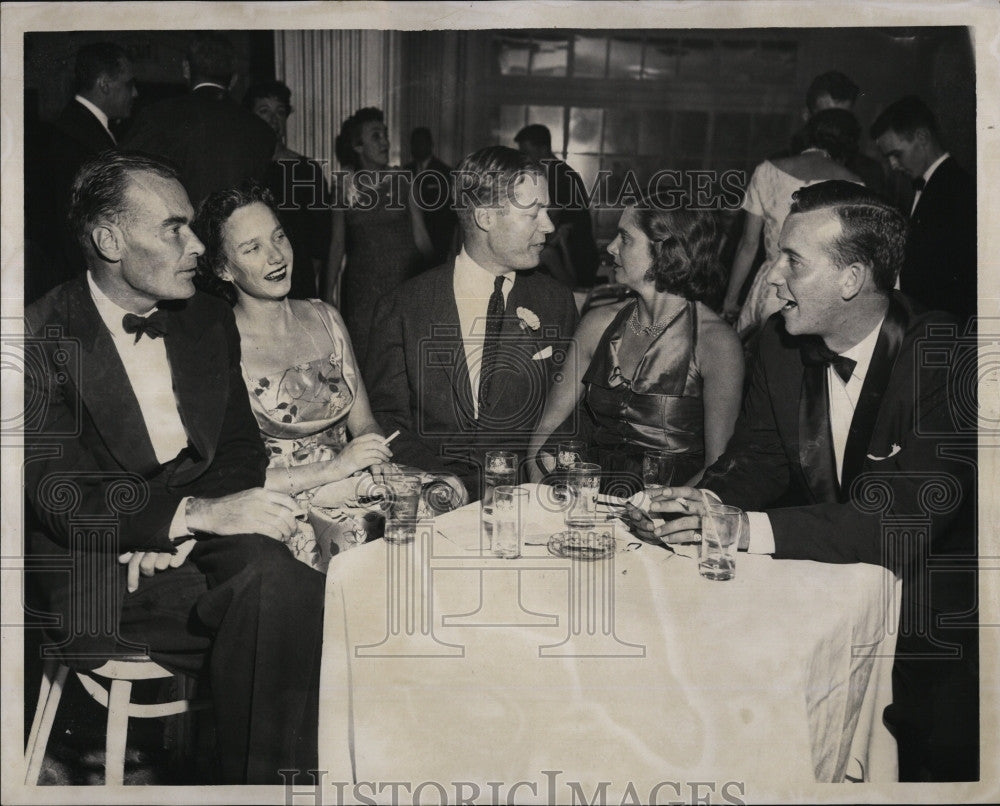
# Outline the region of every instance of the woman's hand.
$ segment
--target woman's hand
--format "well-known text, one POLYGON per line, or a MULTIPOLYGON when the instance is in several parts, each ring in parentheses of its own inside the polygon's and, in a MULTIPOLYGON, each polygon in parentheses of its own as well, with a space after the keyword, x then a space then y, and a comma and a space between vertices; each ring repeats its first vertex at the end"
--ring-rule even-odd
POLYGON ((379 433, 369 433, 356 438, 347 444, 334 461, 338 471, 338 478, 346 477, 357 471, 388 462, 392 456, 392 451, 385 443, 385 438, 379 433))

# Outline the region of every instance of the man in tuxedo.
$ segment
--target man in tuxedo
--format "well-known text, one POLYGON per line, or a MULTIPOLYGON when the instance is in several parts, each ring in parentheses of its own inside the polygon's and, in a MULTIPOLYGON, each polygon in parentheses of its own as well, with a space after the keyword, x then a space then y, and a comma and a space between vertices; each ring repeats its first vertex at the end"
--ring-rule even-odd
MULTIPOLYGON (((965 434, 954 420, 950 397, 968 387, 951 375, 956 342, 957 322, 944 312, 928 312, 892 287, 904 250, 905 224, 901 213, 867 189, 849 182, 828 181, 797 190, 779 240, 780 258, 767 276, 786 305, 765 324, 752 365, 751 381, 735 431, 724 454, 706 471, 699 488, 745 511, 740 549, 786 559, 884 564, 903 578, 903 604, 893 676, 894 702, 884 715, 899 744, 901 780, 973 780, 978 775, 978 693, 975 615, 975 434, 965 434)), ((670 544, 699 538, 702 491, 677 487, 652 502, 651 512, 694 513, 655 526, 654 534, 670 544)))
MULTIPOLYGON (((111 131, 111 122, 129 117, 137 92, 131 63, 125 51, 118 44, 99 42, 82 46, 76 54, 74 69, 74 98, 49 127, 37 159, 26 165, 26 238, 30 243, 29 253, 36 255, 26 271, 26 300, 30 302, 72 276, 79 268, 81 256, 65 224, 70 186, 77 171, 86 160, 118 145, 111 131)), ((33 151, 26 142, 26 153, 33 151)))
POLYGON ((55 616, 47 649, 82 669, 95 668, 109 658, 145 653, 168 668, 193 674, 208 672, 217 726, 221 783, 283 783, 278 770, 315 767, 319 669, 324 585, 323 576, 295 560, 281 539, 294 532, 299 509, 291 497, 264 489, 266 456, 241 375, 239 340, 232 311, 223 301, 194 291, 195 264, 204 247, 188 226, 194 212, 174 169, 152 157, 108 152, 85 164, 73 184, 70 215, 86 258, 86 272, 55 289, 25 310, 33 371, 26 374, 26 407, 36 414, 28 432, 24 473, 29 504, 28 553, 39 572, 27 574, 33 612, 55 616))
POLYGON ((235 68, 235 54, 231 44, 223 36, 213 33, 199 36, 191 42, 184 65, 184 74, 191 87, 190 94, 166 100, 139 112, 121 147, 167 158, 179 167, 182 181, 195 207, 210 193, 236 186, 250 178, 263 183, 275 148, 276 135, 264 121, 235 102, 229 94, 238 77, 235 68))
POLYGON ((565 370, 566 343, 573 333, 578 313, 570 290, 535 270, 552 224, 547 214, 548 188, 543 167, 527 156, 507 147, 493 146, 466 157, 456 170, 456 204, 464 247, 453 261, 409 280, 376 305, 366 372, 373 411, 383 428, 402 432, 392 446, 396 460, 428 470, 447 470, 462 479, 474 501, 481 496, 480 469, 486 450, 501 449, 524 453, 555 373, 565 370))
POLYGON ((599 255, 595 242, 585 186, 579 174, 552 153, 551 134, 546 125, 532 124, 521 129, 515 137, 519 149, 545 166, 549 188, 551 213, 555 231, 548 240, 548 246, 542 258, 542 263, 557 280, 572 288, 593 286, 599 263, 599 255))
POLYGON ((963 321, 975 315, 977 307, 976 189, 974 180, 944 149, 935 116, 917 96, 907 96, 890 105, 880 114, 871 127, 871 135, 893 169, 905 173, 913 182, 915 196, 911 210, 904 265, 899 280, 901 289, 927 306, 947 310, 963 321))
POLYGON ((434 154, 434 145, 431 131, 425 127, 417 127, 411 132, 410 148, 412 160, 403 167, 414 176, 414 197, 422 209, 425 223, 434 251, 429 266, 433 267, 449 259, 453 252, 453 245, 457 222, 455 213, 451 206, 451 168, 434 154))

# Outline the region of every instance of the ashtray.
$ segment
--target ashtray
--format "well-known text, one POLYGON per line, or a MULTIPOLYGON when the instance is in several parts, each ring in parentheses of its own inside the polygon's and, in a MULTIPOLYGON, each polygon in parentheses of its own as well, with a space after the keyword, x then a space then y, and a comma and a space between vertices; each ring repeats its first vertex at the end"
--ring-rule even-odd
POLYGON ((572 559, 589 561, 605 558, 615 552, 616 544, 612 530, 596 529, 589 530, 585 529, 573 529, 557 533, 550 537, 547 546, 549 551, 555 556, 572 559))

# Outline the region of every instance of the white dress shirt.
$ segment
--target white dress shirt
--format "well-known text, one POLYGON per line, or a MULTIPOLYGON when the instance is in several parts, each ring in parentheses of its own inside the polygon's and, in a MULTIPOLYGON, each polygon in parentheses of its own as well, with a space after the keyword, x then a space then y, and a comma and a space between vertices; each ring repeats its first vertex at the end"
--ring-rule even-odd
MULTIPOLYGON (((883 321, 884 316, 871 332, 862 340, 841 355, 857 362, 849 379, 845 384, 832 365, 827 367, 826 376, 831 430, 838 480, 842 475, 843 462, 850 427, 863 384, 868 371, 883 321)), ((747 512, 750 537, 748 552, 772 555, 775 549, 773 531, 768 516, 762 512, 747 512)))
MULTIPOLYGON (((468 368, 474 411, 478 418, 478 394, 481 370, 481 362, 489 301, 494 289, 496 275, 477 264, 463 248, 455 260, 453 285, 465 355, 468 368)), ((516 277, 516 272, 512 271, 503 274, 504 280, 502 290, 505 306, 516 277)))
MULTIPOLYGON (((137 342, 134 334, 125 333, 122 323, 123 317, 130 312, 122 308, 101 291, 88 270, 87 282, 98 313, 110 332, 113 343, 120 357, 139 408, 157 460, 162 464, 174 459, 188 444, 188 438, 181 420, 173 390, 172 375, 163 338, 151 338, 144 335, 137 342)), ((186 498, 181 503, 172 521, 169 531, 171 539, 188 533, 184 516, 186 498)), ((156 311, 155 307, 144 315, 156 311)))
MULTIPOLYGON (((926 169, 922 176, 925 186, 933 174, 944 160, 950 156, 950 152, 945 152, 926 169)), ((917 190, 914 197, 910 215, 912 216, 922 195, 923 190, 917 190)))
POLYGON ((117 144, 116 139, 110 130, 109 125, 109 118, 105 112, 86 98, 80 95, 75 95, 74 100, 81 104, 93 114, 111 138, 112 142, 117 144))

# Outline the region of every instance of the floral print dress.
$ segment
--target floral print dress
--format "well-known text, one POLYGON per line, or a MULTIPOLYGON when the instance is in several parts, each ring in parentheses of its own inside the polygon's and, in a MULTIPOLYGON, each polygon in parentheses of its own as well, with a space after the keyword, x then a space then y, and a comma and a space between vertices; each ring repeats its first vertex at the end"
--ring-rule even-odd
MULTIPOLYGON (((291 467, 335 458, 349 441, 346 422, 354 402, 358 381, 357 369, 344 337, 325 304, 317 300, 310 300, 325 326, 333 347, 328 354, 263 377, 251 377, 243 365, 243 373, 252 409, 259 425, 271 467, 291 467)), ((329 559, 329 552, 323 552, 317 543, 313 528, 305 522, 288 540, 290 549, 297 558, 324 572, 329 559)), ((355 529, 354 518, 344 517, 344 528, 355 529)))

